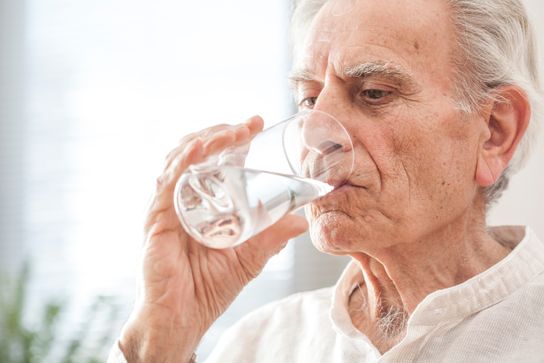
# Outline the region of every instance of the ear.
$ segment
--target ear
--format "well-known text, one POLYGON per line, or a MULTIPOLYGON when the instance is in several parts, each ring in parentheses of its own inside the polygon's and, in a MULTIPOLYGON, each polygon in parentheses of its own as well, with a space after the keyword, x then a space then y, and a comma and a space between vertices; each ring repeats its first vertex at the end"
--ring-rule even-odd
POLYGON ((495 93, 496 97, 492 103, 489 111, 486 116, 487 128, 482 138, 477 162, 475 179, 478 184, 483 187, 489 186, 495 183, 505 170, 526 130, 529 123, 531 112, 530 104, 525 93, 517 86, 508 85, 497 88, 495 93))

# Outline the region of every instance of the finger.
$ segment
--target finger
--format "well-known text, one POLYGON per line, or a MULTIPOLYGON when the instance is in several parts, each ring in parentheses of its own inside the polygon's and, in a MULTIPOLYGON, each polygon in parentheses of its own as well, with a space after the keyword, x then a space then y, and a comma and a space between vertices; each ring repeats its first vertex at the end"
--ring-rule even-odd
POLYGON ((263 130, 264 124, 264 120, 259 116, 253 116, 246 121, 245 124, 249 129, 250 130, 250 134, 252 137, 263 130))
POLYGON ((285 216, 273 225, 241 245, 235 248, 235 250, 242 265, 247 274, 249 279, 253 278, 258 275, 270 258, 282 250, 286 245, 289 239, 293 238, 305 232, 308 228, 308 224, 305 218, 297 215, 290 214, 285 216))
POLYGON ((186 144, 190 142, 197 137, 206 138, 212 134, 218 131, 231 127, 231 125, 227 124, 218 124, 213 126, 212 126, 196 132, 192 133, 181 138, 178 144, 186 144))
POLYGON ((200 162, 203 156, 202 143, 202 139, 196 139, 189 144, 184 152, 180 154, 174 163, 178 167, 166 170, 157 180, 156 185, 156 189, 154 199, 150 207, 151 210, 163 210, 171 206, 173 202, 173 198, 172 191, 175 186, 175 183, 183 171, 186 170, 189 165, 200 162), (173 172, 178 174, 177 179, 173 172))
POLYGON ((186 171, 189 166, 201 162, 205 156, 203 141, 202 139, 198 138, 190 143, 185 150, 177 155, 172 162, 169 168, 163 173, 162 180, 163 183, 162 188, 165 190, 169 190, 174 188, 175 184, 183 172, 186 171))
POLYGON ((188 145, 186 150, 174 161, 176 168, 172 168, 164 172, 157 180, 156 191, 148 212, 144 228, 147 230, 152 224, 156 222, 157 218, 173 207, 173 191, 176 181, 184 170, 191 164, 200 162, 203 156, 202 143, 202 139, 196 139, 188 145))
POLYGON ((209 139, 204 143, 204 153, 206 156, 216 154, 225 149, 229 147, 235 146, 245 142, 249 140, 251 136, 251 131, 246 124, 241 124, 218 132, 209 139))
POLYGON ((207 156, 215 154, 229 146, 234 144, 236 140, 236 135, 233 129, 229 129, 223 130, 216 133, 211 137, 204 142, 203 146, 204 154, 207 156))
POLYGON ((178 143, 178 146, 168 153, 165 159, 165 170, 168 168, 175 157, 185 149, 189 143, 198 137, 206 139, 212 135, 217 132, 228 128, 233 126, 225 124, 219 124, 200 131, 189 134, 181 138, 178 143))
POLYGON ((250 119, 245 123, 237 125, 225 130, 220 131, 204 144, 204 153, 206 156, 218 153, 227 148, 234 147, 244 144, 249 144, 249 142, 262 128, 262 120, 259 116, 255 118, 250 119))
POLYGON ((236 138, 236 143, 239 143, 245 141, 250 138, 251 134, 251 130, 244 124, 239 124, 234 130, 234 131, 236 138))
POLYGON ((198 137, 205 139, 211 138, 215 134, 221 131, 234 128, 236 137, 234 143, 243 142, 252 137, 263 129, 264 122, 260 116, 253 116, 246 121, 245 123, 234 126, 226 124, 219 124, 200 131, 185 136, 179 141, 179 145, 171 151, 168 154, 165 159, 165 170, 169 167, 178 154, 183 151, 186 146, 186 144, 198 137))
MULTIPOLYGON (((186 142, 191 138, 198 137, 198 139, 194 139, 186 145, 181 145, 169 153, 167 164, 164 172, 157 180, 157 184, 155 196, 151 205, 149 216, 152 211, 163 213, 167 209, 172 207, 173 199, 173 190, 177 181, 189 165, 197 163, 201 161, 206 157, 230 146, 247 140, 262 129, 263 122, 261 118, 257 116, 250 119, 243 124, 232 126, 223 124, 211 127, 203 131, 203 133, 211 134, 205 142, 197 133, 188 135, 180 141, 186 142)), ((154 218, 148 218, 148 222, 146 226, 154 221, 154 218)))
POLYGON ((167 170, 170 166, 174 159, 187 148, 188 143, 184 143, 179 145, 170 151, 165 158, 165 161, 163 170, 167 170))

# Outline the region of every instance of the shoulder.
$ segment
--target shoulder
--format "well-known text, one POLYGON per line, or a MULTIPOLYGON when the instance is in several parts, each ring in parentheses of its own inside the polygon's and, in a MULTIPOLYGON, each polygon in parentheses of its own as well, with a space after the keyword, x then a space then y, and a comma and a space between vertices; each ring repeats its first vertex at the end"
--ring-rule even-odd
MULTIPOLYGON (((536 343, 541 346, 541 332, 544 331, 544 273, 540 273, 515 290, 514 292, 505 297, 500 301, 486 308, 465 321, 466 327, 475 326, 479 329, 483 327, 489 331, 489 337, 493 339, 505 338, 512 340, 520 340, 518 344, 532 344, 536 343), (498 331, 509 331, 510 333, 504 337, 500 337, 492 333, 498 331)), ((508 280, 504 280, 506 285, 508 280)), ((508 288, 505 284, 505 289, 508 288)))
POLYGON ((523 286, 519 289, 513 294, 513 300, 517 300, 521 302, 524 302, 523 306, 530 306, 532 302, 535 306, 532 308, 538 307, 544 315, 544 272, 541 272, 529 281, 523 286))

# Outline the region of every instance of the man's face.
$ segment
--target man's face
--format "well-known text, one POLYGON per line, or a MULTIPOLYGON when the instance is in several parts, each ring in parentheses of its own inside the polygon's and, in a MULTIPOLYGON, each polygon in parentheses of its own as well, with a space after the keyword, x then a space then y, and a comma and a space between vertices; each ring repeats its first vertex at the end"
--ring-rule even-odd
POLYGON ((352 137, 355 151, 355 169, 348 184, 307 207, 306 211, 311 223, 312 240, 317 247, 325 252, 342 254, 359 251, 369 251, 403 243, 411 243, 446 229, 465 215, 474 202, 478 191, 474 176, 478 150, 481 144, 482 122, 478 115, 465 115, 457 109, 454 98, 454 70, 452 59, 456 51, 454 30, 445 1, 413 0, 409 1, 355 0, 331 0, 319 13, 313 23, 300 58, 296 60, 293 77, 297 85, 297 96, 301 108, 315 108, 331 114, 341 121, 352 137))

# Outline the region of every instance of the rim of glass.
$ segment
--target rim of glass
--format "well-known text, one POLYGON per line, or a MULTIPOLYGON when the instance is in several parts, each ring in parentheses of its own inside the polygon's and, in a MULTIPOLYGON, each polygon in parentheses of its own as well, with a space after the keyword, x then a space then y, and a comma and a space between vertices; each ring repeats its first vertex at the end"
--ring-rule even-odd
MULTIPOLYGON (((343 124, 330 114, 320 110, 312 109, 308 109, 300 111, 283 121, 276 125, 269 127, 272 128, 279 125, 279 124, 288 123, 293 120, 302 116, 313 113, 317 114, 321 114, 327 117, 335 122, 339 126, 341 131, 347 136, 347 140, 349 140, 351 152, 351 165, 349 165, 349 171, 345 179, 349 178, 353 172, 354 167, 355 157, 352 138, 346 129, 343 124)), ((295 176, 300 176, 298 171, 294 167, 288 155, 285 142, 285 134, 288 128, 285 126, 282 132, 282 146, 284 155, 291 170, 295 176)), ((267 127, 263 132, 269 129, 267 127)))

